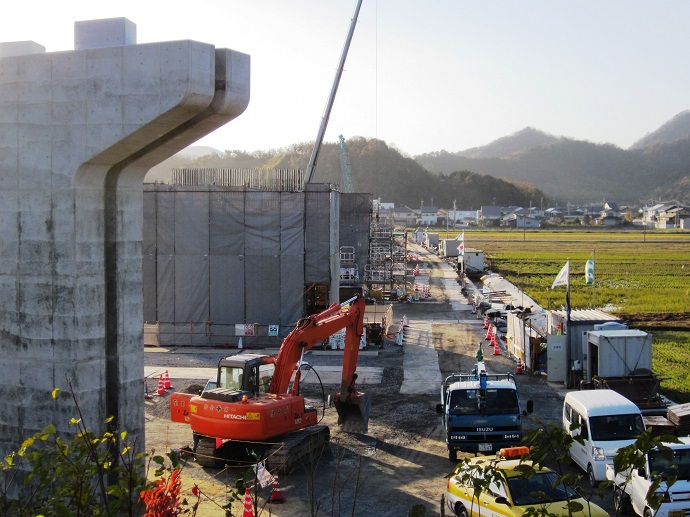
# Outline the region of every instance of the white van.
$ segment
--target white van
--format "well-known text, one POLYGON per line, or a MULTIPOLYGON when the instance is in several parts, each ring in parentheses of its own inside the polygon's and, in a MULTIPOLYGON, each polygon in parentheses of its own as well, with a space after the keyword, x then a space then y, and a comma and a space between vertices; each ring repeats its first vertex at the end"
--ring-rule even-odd
POLYGON ((631 401, 615 391, 607 389, 568 392, 564 398, 563 415, 563 427, 572 437, 583 436, 584 445, 574 440, 569 452, 571 457, 587 474, 590 482, 593 486, 606 479, 606 464, 612 464, 614 456, 619 448, 632 444, 645 428, 640 409, 631 401), (580 424, 578 429, 570 430, 572 424, 580 424))
POLYGON ((688 495, 690 491, 690 437, 679 437, 680 443, 664 443, 671 450, 662 452, 657 449, 648 452, 645 458, 644 467, 616 474, 612 466, 607 468, 607 478, 615 482, 614 493, 614 505, 618 515, 628 514, 631 506, 635 513, 642 517, 650 515, 657 517, 669 517, 675 515, 686 516, 690 510, 690 499, 688 495), (650 507, 647 498, 647 494, 653 483, 653 478, 659 479, 659 475, 661 479, 661 484, 655 491, 657 495, 663 494, 661 504, 656 511, 650 507), (671 486, 667 486, 667 478, 669 474, 676 476, 676 480, 671 486), (673 456, 668 456, 671 451, 673 456))

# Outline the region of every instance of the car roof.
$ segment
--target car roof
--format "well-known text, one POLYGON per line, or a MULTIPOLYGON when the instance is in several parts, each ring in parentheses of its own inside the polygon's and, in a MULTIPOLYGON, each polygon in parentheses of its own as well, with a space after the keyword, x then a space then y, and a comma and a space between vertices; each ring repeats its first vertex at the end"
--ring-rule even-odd
MULTIPOLYGON (((520 475, 521 472, 515 470, 518 465, 526 465, 532 467, 537 473, 548 472, 552 472, 552 470, 543 466, 535 466, 531 460, 525 460, 521 461, 519 458, 503 459, 497 459, 495 455, 491 456, 479 456, 470 459, 469 464, 471 466, 487 464, 491 464, 497 469, 502 471, 509 477, 513 475, 520 475)), ((464 464, 458 467, 458 469, 462 468, 464 464)))
POLYGON ((640 414, 640 408, 628 399, 616 391, 609 389, 601 389, 597 390, 592 390, 574 391, 566 393, 565 402, 586 412, 591 416, 601 416, 615 414, 640 414))
MULTIPOLYGON (((511 380, 506 379, 504 380, 488 380, 486 388, 489 389, 495 389, 497 388, 515 390, 516 388, 515 383, 511 380)), ((478 389, 480 388, 478 380, 474 380, 470 381, 460 381, 452 383, 449 387, 449 389, 478 389)))

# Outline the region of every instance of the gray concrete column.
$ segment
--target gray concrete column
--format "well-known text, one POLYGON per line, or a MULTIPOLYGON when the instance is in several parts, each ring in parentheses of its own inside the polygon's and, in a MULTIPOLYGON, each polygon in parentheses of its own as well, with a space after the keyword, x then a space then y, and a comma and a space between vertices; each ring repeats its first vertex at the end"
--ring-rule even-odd
POLYGON ((249 55, 193 41, 179 41, 137 45, 132 42, 132 23, 122 19, 80 22, 76 51, 45 53, 35 44, 0 45, 0 332, 0 455, 16 448, 23 439, 52 422, 61 431, 70 433, 69 419, 77 415, 67 396, 52 400, 50 394, 55 387, 67 390, 70 378, 90 429, 102 432, 107 416, 116 416, 117 428, 128 431, 132 439, 144 444, 143 375, 142 182, 149 168, 241 114, 249 103, 249 55))

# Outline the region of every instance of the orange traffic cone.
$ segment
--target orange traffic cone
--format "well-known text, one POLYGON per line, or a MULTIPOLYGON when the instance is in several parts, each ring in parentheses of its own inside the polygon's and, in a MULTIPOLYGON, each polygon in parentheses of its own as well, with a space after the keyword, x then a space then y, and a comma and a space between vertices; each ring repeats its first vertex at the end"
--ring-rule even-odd
POLYGON ((499 344, 497 338, 496 340, 494 335, 494 339, 492 341, 493 347, 494 345, 493 355, 500 355, 499 344))
POLYGON ((268 503, 273 503, 280 504, 286 502, 286 499, 282 494, 280 490, 279 481, 279 476, 275 474, 274 478, 271 495, 268 503))
POLYGON ((493 339, 493 335, 492 326, 489 326, 485 337, 486 340, 491 340, 493 339))
POLYGON ((158 386, 157 391, 157 396, 161 396, 165 394, 165 384, 163 379, 163 375, 161 374, 159 378, 158 386))
POLYGON ((515 369, 515 374, 523 374, 523 367, 522 363, 521 358, 518 357, 517 362, 516 371, 515 369))
POLYGON ((167 389, 171 389, 173 388, 171 382, 168 370, 166 370, 164 376, 164 384, 166 391, 167 389))
POLYGON ((252 504, 252 499, 250 489, 246 488, 244 503, 243 517, 254 517, 254 514, 252 504))
POLYGON ((489 327, 489 320, 488 316, 486 316, 484 322, 483 327, 484 329, 488 329, 489 327))

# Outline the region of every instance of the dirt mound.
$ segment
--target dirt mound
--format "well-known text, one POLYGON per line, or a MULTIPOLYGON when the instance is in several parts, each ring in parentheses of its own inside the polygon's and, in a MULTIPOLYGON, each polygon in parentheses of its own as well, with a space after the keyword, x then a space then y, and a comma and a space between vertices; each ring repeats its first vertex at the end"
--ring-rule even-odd
POLYGON ((653 313, 635 314, 617 313, 631 328, 664 330, 675 329, 690 329, 690 313, 685 312, 679 313, 653 313))

